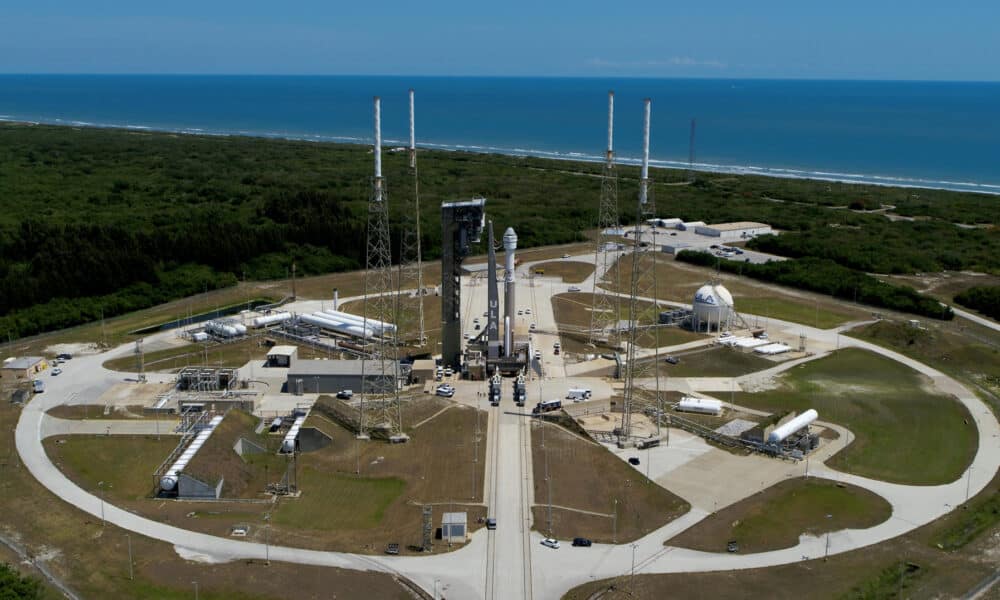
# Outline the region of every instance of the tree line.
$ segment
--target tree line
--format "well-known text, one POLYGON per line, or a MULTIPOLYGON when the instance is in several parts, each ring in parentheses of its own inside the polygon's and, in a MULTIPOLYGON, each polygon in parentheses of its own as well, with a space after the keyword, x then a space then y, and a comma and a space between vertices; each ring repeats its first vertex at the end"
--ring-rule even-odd
POLYGON ((825 294, 847 300, 943 320, 951 320, 954 316, 953 310, 934 299, 923 295, 909 287, 887 283, 870 275, 843 266, 830 259, 810 257, 763 263, 736 262, 719 258, 707 252, 685 250, 677 254, 677 260, 700 266, 716 268, 722 271, 741 274, 760 280, 825 294))

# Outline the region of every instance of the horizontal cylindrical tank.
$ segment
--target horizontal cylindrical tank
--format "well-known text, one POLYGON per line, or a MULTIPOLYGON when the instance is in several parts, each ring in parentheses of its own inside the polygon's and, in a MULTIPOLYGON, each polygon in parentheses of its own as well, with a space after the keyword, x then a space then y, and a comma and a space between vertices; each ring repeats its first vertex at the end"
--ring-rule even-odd
POLYGON ((247 328, 245 325, 238 323, 233 323, 231 326, 235 329, 238 335, 245 335, 247 332, 247 328))
POLYGON ((288 312, 279 312, 253 318, 250 323, 251 327, 256 328, 264 327, 286 321, 292 319, 292 314, 288 312))
POLYGON ((238 330, 232 325, 217 321, 208 321, 205 325, 205 329, 207 332, 220 337, 234 337, 238 334, 238 330))
POLYGON ((204 332, 197 332, 192 335, 192 340, 196 342, 203 342, 209 340, 209 335, 204 332))
POLYGON ((164 491, 170 492, 176 488, 179 477, 179 473, 183 471, 194 456, 211 435, 215 429, 223 420, 223 416, 215 416, 210 421, 195 437, 191 444, 182 452, 180 456, 171 466, 161 478, 160 483, 160 488, 164 491))
POLYGON ((327 309, 319 313, 313 314, 320 314, 336 321, 342 321, 364 326, 370 328, 381 335, 388 333, 394 332, 396 328, 395 325, 378 320, 369 318, 366 322, 364 317, 341 311, 327 309))
POLYGON ((768 443, 775 444, 779 443, 794 433, 806 427, 818 418, 817 410, 809 409, 786 423, 772 430, 768 437, 768 443))
POLYGON ((301 427, 306 418, 305 414, 297 417, 284 438, 281 447, 281 453, 292 453, 295 449, 295 443, 301 427))
POLYGON ((375 336, 371 328, 366 329, 360 325, 350 324, 313 314, 300 315, 300 319, 304 322, 324 329, 357 337, 370 338, 375 336))
POLYGON ((677 405, 676 409, 680 411, 717 415, 722 412, 722 402, 714 399, 708 399, 688 396, 684 396, 677 405))

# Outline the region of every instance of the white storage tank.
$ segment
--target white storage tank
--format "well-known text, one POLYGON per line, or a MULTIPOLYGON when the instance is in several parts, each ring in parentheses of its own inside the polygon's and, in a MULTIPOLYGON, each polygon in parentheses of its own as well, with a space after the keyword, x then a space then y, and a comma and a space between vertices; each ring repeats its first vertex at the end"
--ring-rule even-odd
POLYGON ((694 330, 699 331, 721 331, 730 328, 734 311, 734 301, 730 292, 723 285, 716 283, 708 283, 697 290, 692 301, 693 318, 694 330))
POLYGON ((809 409, 786 423, 776 428, 768 435, 768 444, 778 444, 796 432, 808 426, 818 418, 817 410, 809 409))
POLYGON ((677 411, 716 415, 722 414, 722 402, 718 400, 684 396, 675 407, 677 411))

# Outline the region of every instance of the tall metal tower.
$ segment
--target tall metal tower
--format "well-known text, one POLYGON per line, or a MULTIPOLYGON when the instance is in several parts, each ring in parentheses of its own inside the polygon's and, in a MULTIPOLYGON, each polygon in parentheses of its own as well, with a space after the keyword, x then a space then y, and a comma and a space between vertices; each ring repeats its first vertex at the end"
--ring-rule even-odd
MULTIPOLYGON (((639 324, 642 311, 639 297, 653 298, 654 323, 656 323, 657 294, 655 262, 643 267, 645 255, 655 260, 656 248, 655 231, 648 228, 647 219, 655 216, 655 205, 652 182, 648 175, 651 100, 647 98, 644 102, 643 135, 643 154, 636 215, 636 223, 631 260, 631 274, 628 317, 629 321, 625 367, 625 379, 622 424, 619 435, 618 445, 622 447, 631 446, 631 415, 641 401, 636 392, 640 389, 635 381, 651 374, 655 379, 655 392, 658 406, 662 412, 660 397, 658 370, 658 327, 654 324, 650 329, 653 333, 651 361, 648 357, 639 357, 638 350, 639 342, 645 328, 639 324)), ((657 427, 658 433, 660 420, 657 416, 657 427)))
POLYGON ((602 343, 614 348, 618 347, 620 340, 618 323, 621 318, 621 298, 615 294, 608 294, 597 286, 600 280, 613 277, 615 281, 608 281, 614 292, 619 291, 620 276, 618 268, 613 268, 619 254, 617 250, 620 225, 618 206, 618 180, 615 163, 613 143, 614 107, 614 91, 608 91, 608 135, 606 155, 602 173, 602 184, 598 217, 598 240, 595 255, 595 272, 592 297, 592 319, 590 333, 590 343, 595 345, 602 343))
POLYGON ((409 91, 409 167, 413 180, 413 199, 411 204, 405 205, 402 214, 402 231, 399 278, 399 320, 397 324, 402 340, 415 339, 415 346, 423 346, 426 342, 422 264, 419 186, 415 140, 415 126, 414 91, 411 87, 409 91), (416 289, 417 303, 408 302, 406 298, 410 290, 416 289))
MULTIPOLYGON (((381 146, 380 98, 376 96, 374 100, 374 175, 371 195, 368 203, 366 261, 363 308, 364 329, 369 330, 368 319, 395 324, 394 301, 397 290, 393 286, 387 185, 382 175, 381 146)), ((399 368, 397 343, 399 326, 373 337, 371 342, 372 360, 362 359, 362 387, 359 406, 358 437, 367 437, 372 428, 384 430, 392 441, 404 441, 408 439, 402 431, 398 375, 399 368), (369 413, 380 414, 381 420, 372 425, 369 413), (369 378, 373 373, 376 377, 371 382, 369 378)))

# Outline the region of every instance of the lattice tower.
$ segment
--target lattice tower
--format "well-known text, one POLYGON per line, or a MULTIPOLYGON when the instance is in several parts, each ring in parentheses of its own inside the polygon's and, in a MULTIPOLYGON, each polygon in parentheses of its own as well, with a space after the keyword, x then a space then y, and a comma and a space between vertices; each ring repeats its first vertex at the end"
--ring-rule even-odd
POLYGON ((624 393, 622 423, 619 435, 619 446, 631 446, 632 415, 650 404, 642 396, 643 388, 637 380, 652 378, 652 390, 655 394, 653 402, 658 410, 655 420, 659 435, 663 412, 658 371, 659 352, 657 282, 655 265, 656 241, 646 220, 656 216, 653 184, 648 175, 649 135, 651 101, 647 98, 644 102, 643 140, 643 158, 636 214, 636 224, 630 260, 631 273, 629 299, 626 359, 624 365, 624 393), (649 351, 640 352, 640 341, 652 346, 649 351), (651 318, 654 325, 648 326, 640 325, 640 321, 651 318), (639 298, 652 299, 652 307, 642 308, 646 301, 639 298))
POLYGON ((598 286, 598 282, 603 280, 615 292, 619 291, 620 278, 619 269, 613 267, 619 255, 618 249, 620 224, 618 205, 618 181, 613 144, 614 92, 608 91, 608 141, 605 161, 602 172, 602 183, 598 217, 598 238, 595 256, 595 270, 592 294, 592 304, 590 336, 591 345, 605 344, 616 349, 620 343, 619 323, 621 318, 621 298, 615 294, 609 294, 598 286))
POLYGON ((397 347, 398 327, 380 330, 369 326, 369 321, 391 324, 397 321, 394 309, 397 289, 393 284, 387 186, 382 174, 381 153, 380 98, 374 97, 375 142, 374 146, 375 170, 368 207, 367 224, 366 264, 363 307, 364 329, 374 332, 370 346, 373 360, 364 360, 362 364, 362 387, 359 405, 359 437, 367 436, 373 427, 386 431, 391 439, 402 438, 401 409, 398 382, 398 352, 397 347), (379 414, 380 422, 373 424, 370 419, 379 414), (377 376, 373 382, 368 380, 372 372, 377 376))
POLYGON ((413 201, 404 205, 401 217, 401 244, 398 303, 398 326, 400 339, 407 342, 413 341, 416 346, 423 346, 426 342, 426 336, 424 314, 424 292, 422 266, 419 184, 415 138, 414 90, 410 88, 409 93, 409 169, 413 179, 413 201), (416 290, 416 298, 410 295, 416 290))

